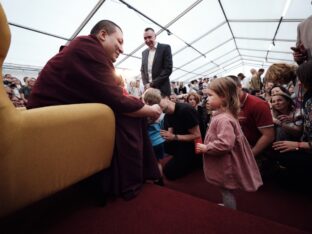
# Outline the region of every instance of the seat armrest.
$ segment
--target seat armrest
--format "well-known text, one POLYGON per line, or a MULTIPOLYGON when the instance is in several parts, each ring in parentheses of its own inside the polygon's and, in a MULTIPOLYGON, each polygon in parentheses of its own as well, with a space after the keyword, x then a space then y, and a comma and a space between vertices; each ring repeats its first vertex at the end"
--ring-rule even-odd
POLYGON ((65 188, 93 174, 110 166, 114 146, 115 132, 115 120, 113 112, 108 106, 101 104, 76 104, 72 105, 54 106, 28 110, 16 111, 12 112, 12 116, 7 116, 11 121, 8 127, 11 131, 0 132, 1 136, 7 139, 0 142, 0 216, 7 214, 65 188))

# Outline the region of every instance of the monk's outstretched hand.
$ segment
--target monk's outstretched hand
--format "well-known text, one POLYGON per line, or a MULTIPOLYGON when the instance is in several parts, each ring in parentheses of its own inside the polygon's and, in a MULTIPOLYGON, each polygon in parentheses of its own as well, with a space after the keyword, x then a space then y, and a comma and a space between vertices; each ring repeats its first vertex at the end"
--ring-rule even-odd
POLYGON ((156 121, 160 116, 162 114, 162 110, 160 106, 157 104, 153 104, 155 105, 149 106, 151 107, 151 111, 150 113, 151 115, 150 114, 151 119, 156 121))

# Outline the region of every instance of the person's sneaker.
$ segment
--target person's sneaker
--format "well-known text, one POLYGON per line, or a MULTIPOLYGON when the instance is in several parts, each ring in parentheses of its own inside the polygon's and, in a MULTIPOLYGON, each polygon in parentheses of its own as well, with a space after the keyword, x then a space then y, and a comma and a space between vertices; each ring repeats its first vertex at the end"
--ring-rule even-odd
POLYGON ((222 203, 218 203, 219 206, 223 206, 224 208, 224 204, 222 203))

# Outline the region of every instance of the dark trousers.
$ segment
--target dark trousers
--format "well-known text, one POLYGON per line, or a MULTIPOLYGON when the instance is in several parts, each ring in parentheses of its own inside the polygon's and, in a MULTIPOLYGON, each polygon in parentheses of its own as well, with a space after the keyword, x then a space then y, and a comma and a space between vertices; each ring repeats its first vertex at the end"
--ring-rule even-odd
MULTIPOLYGON (((172 154, 172 158, 165 164, 163 168, 163 172, 167 179, 172 180, 174 180, 182 177, 186 175, 195 169, 203 167, 202 166, 202 156, 200 155, 196 155, 194 151, 195 151, 194 146, 187 142, 179 142, 177 145, 177 142, 173 142, 167 143, 166 141, 166 149, 165 147, 166 153, 172 154), (166 151, 169 150, 170 152, 166 151)), ((195 144, 192 141, 191 144, 195 144)))

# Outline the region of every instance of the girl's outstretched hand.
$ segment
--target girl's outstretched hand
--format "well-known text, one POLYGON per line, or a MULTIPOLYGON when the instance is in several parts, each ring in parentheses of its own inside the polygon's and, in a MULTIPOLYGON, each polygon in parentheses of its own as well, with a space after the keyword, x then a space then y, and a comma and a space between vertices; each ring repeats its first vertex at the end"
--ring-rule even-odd
POLYGON ((196 149, 197 154, 198 153, 203 153, 207 152, 206 145, 204 144, 198 143, 197 142, 195 147, 196 149))

